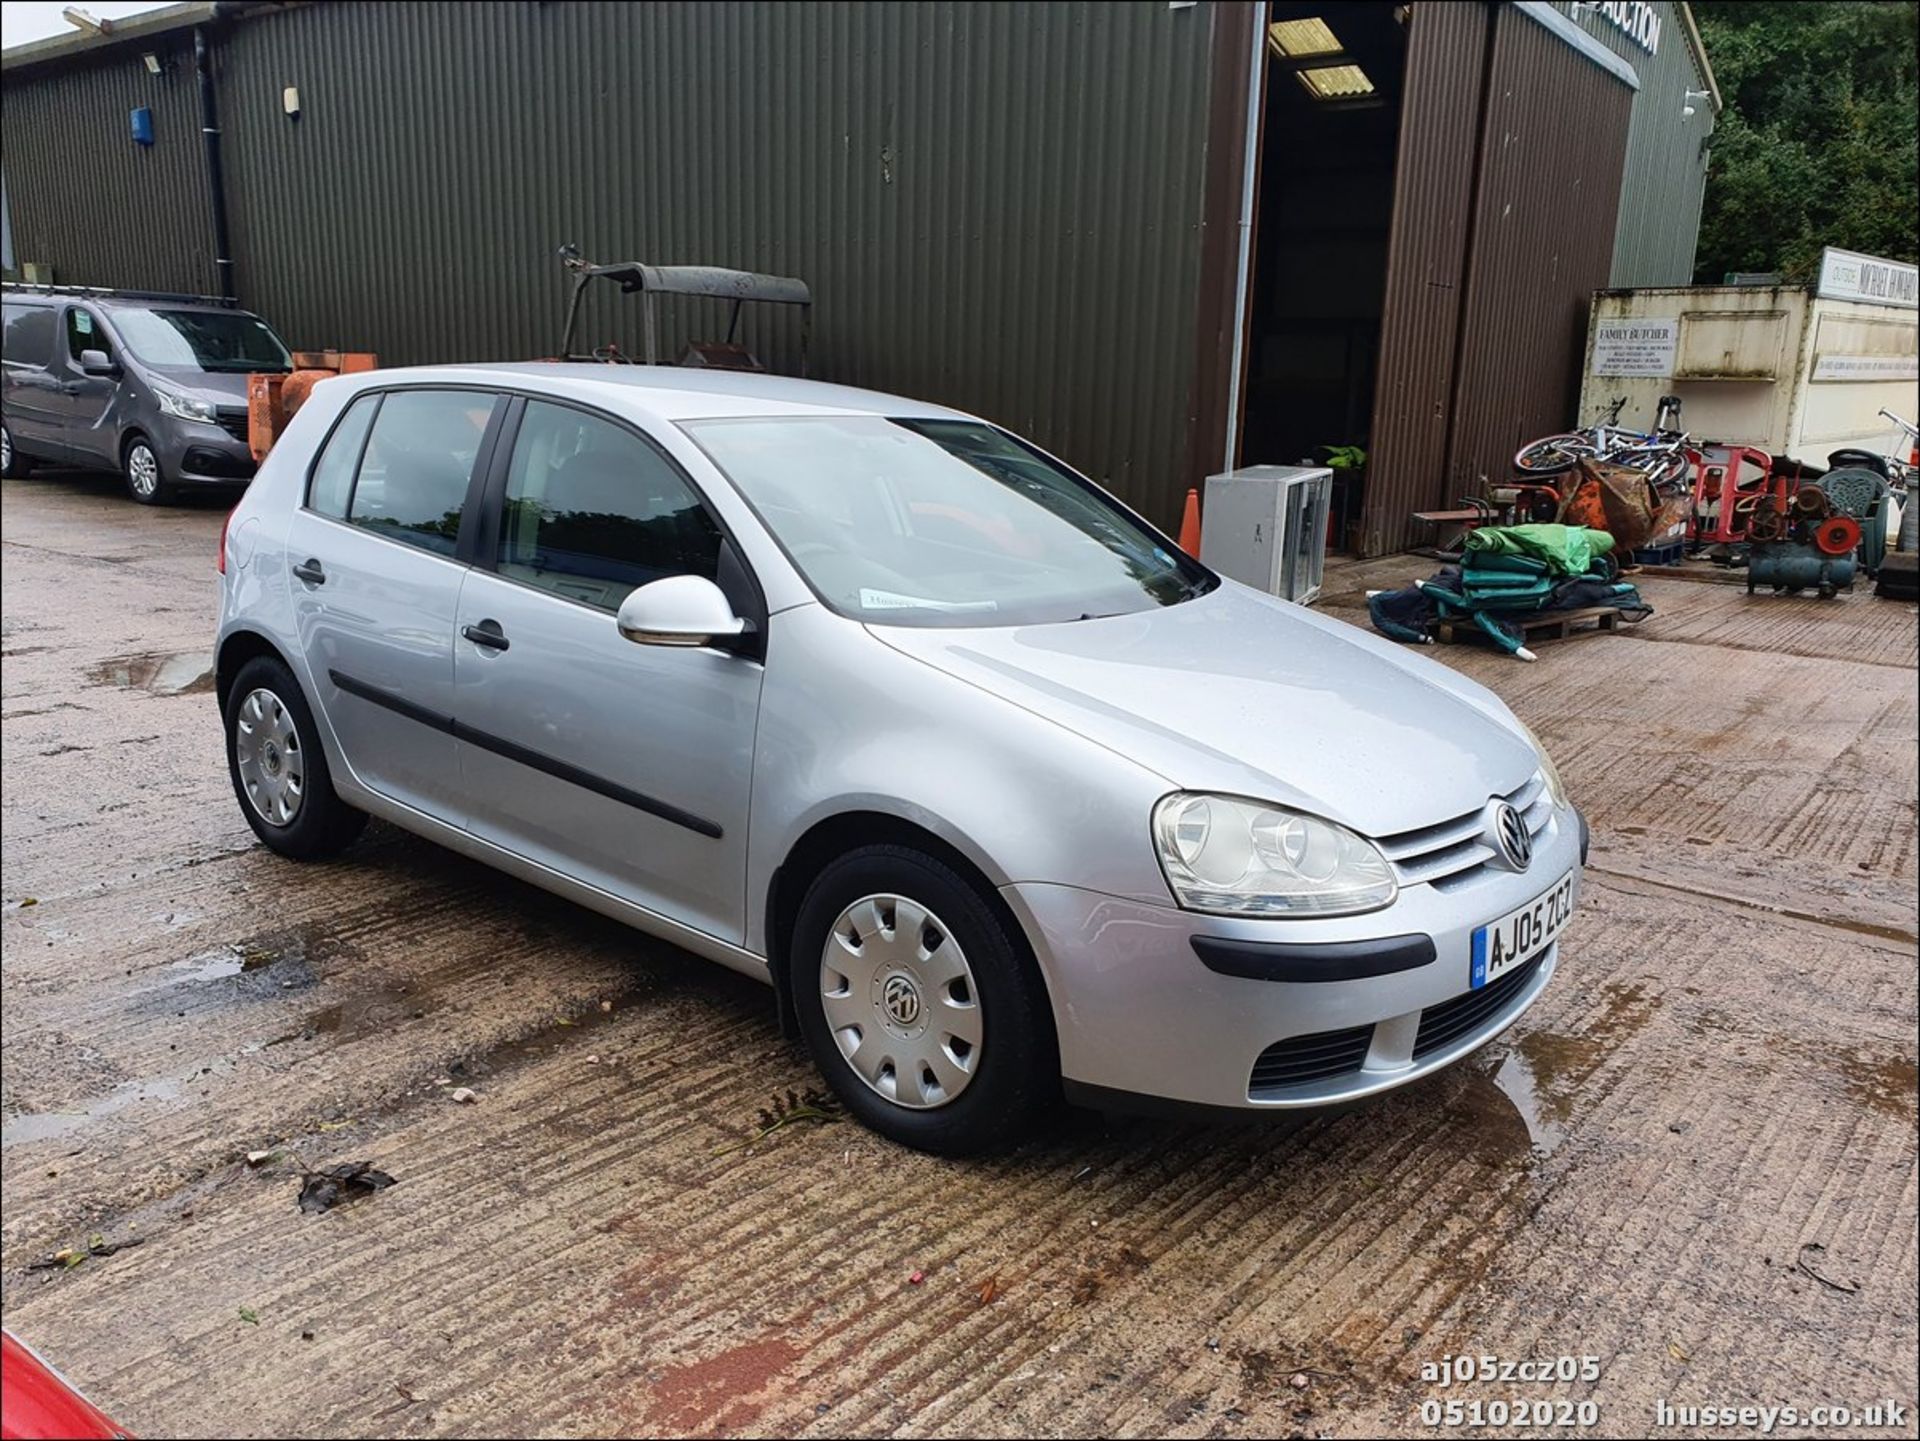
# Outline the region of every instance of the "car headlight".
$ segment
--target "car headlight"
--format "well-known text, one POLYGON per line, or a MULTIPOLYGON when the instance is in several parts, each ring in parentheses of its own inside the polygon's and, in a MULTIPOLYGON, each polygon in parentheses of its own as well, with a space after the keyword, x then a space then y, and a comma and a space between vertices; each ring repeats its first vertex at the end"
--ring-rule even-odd
POLYGON ((1556 810, 1565 808, 1569 803, 1567 794, 1556 767, 1536 734, 1523 722, 1519 722, 1516 716, 1516 723, 1537 754, 1540 773, 1544 780, 1549 798, 1556 810))
POLYGON ((156 384, 153 388, 160 409, 165 413, 179 418, 214 424, 217 420, 216 406, 209 401, 189 396, 181 392, 156 384))
POLYGON ((1374 910, 1393 902, 1398 884, 1386 859, 1373 843, 1340 825, 1274 805, 1237 797, 1177 792, 1158 801, 1153 814, 1154 837, 1166 877, 1181 907, 1191 910, 1240 915, 1325 917, 1374 910))

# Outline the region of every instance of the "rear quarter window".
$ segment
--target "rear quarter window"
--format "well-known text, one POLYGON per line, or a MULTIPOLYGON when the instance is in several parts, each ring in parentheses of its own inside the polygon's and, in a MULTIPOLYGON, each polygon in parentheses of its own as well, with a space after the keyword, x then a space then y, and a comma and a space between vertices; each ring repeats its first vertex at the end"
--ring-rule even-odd
POLYGON ((4 336, 0 343, 0 352, 7 363, 43 367, 50 361, 55 333, 55 311, 47 306, 8 303, 4 307, 4 336))
POLYGON ((307 506, 316 512, 340 519, 346 518, 353 479, 380 398, 378 394, 362 395, 352 403, 334 428, 314 466, 309 483, 307 506))

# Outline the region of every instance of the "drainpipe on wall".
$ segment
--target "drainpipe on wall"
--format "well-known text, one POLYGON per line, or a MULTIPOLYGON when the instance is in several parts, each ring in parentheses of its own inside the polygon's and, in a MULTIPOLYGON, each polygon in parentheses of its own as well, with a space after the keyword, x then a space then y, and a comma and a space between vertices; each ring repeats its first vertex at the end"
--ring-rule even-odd
POLYGON ((194 58, 199 90, 200 110, 212 220, 218 295, 233 300, 235 292, 228 226, 220 141, 210 48, 205 26, 194 29, 194 58))
POLYGON ((1240 210, 1226 444, 1222 470, 1234 470, 1239 450, 1242 400, 1256 189, 1256 170, 1263 113, 1262 88, 1267 8, 1264 3, 1255 4, 1247 91, 1248 99, 1242 166, 1242 193, 1240 210))

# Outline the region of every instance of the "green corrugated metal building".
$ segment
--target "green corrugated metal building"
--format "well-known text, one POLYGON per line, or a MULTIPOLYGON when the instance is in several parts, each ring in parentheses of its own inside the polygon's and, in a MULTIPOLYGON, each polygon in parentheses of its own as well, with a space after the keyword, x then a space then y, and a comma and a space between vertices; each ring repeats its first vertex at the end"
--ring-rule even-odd
MULTIPOLYGON (((215 102, 232 288, 299 348, 372 349, 388 364, 551 355, 557 346, 568 282, 554 251, 572 241, 591 259, 722 265, 804 277, 814 289, 813 374, 966 407, 1034 437, 1170 526, 1186 489, 1228 461, 1296 461, 1320 443, 1376 443, 1376 463, 1341 538, 1371 552, 1406 543, 1405 511, 1438 498, 1510 430, 1565 425, 1577 355, 1554 327, 1597 285, 1673 282, 1690 266, 1711 108, 1679 129, 1683 90, 1710 88, 1684 5, 1447 4, 981 0, 411 4, 320 0, 306 4, 179 4, 108 30, 8 51, 0 78, 8 263, 63 284, 216 291, 222 283, 194 44, 201 38, 215 102), (1404 381, 1394 357, 1458 352, 1475 307, 1547 314, 1547 380, 1497 386, 1458 366, 1412 429, 1388 418, 1375 400, 1404 381), (1565 262, 1512 273, 1469 264, 1475 243, 1492 256, 1495 222, 1477 219, 1496 186, 1554 211, 1579 239, 1565 262), (1457 301, 1423 307, 1397 352, 1391 296, 1441 281, 1387 284, 1394 267, 1410 278, 1453 265, 1457 301), (1448 195, 1396 163, 1443 150, 1462 168, 1448 195), (1610 17, 1640 10, 1659 16, 1657 56, 1610 17), (1367 89, 1323 96, 1315 88, 1342 65, 1358 70, 1367 89), (1281 43, 1307 20, 1326 28, 1332 47, 1281 43), (1579 94, 1587 150, 1566 140, 1568 96, 1579 94), (152 144, 131 138, 133 111, 151 112, 152 144), (1451 229, 1459 255, 1433 252, 1451 229)), ((638 307, 611 294, 594 297, 582 336, 635 348, 638 307)), ((746 339, 776 369, 794 364, 794 333, 758 319, 746 339)))

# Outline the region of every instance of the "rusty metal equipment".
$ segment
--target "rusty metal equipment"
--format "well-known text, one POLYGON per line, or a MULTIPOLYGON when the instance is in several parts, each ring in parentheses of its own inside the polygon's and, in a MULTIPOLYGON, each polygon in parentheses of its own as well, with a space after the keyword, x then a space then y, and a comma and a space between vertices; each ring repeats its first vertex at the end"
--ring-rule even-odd
POLYGON ((1764 450, 1747 446, 1708 444, 1701 447, 1700 462, 1696 468, 1690 535, 1696 544, 1726 546, 1738 545, 1746 540, 1746 519, 1753 509, 1753 502, 1768 489, 1774 458, 1764 450))
POLYGON ((576 246, 568 244, 557 252, 574 279, 558 359, 573 361, 661 364, 657 300, 664 295, 718 299, 731 302, 725 340, 691 343, 676 364, 684 366, 763 372, 762 363, 737 339, 742 307, 748 302, 798 306, 800 310, 800 376, 806 376, 811 324, 811 293, 806 283, 798 279, 708 266, 657 266, 631 261, 600 265, 584 259, 576 246), (642 295, 643 354, 638 357, 627 356, 616 344, 601 345, 583 353, 575 350, 580 308, 586 287, 598 278, 617 284, 622 293, 642 295))
POLYGON ((1823 597, 1832 597, 1840 588, 1852 586, 1856 569, 1856 553, 1862 533, 1859 521, 1835 507, 1826 490, 1811 481, 1792 486, 1786 476, 1776 477, 1772 491, 1752 499, 1745 531, 1750 545, 1746 587, 1751 595, 1759 585, 1770 585, 1774 591, 1796 594, 1811 587, 1823 597))
POLYGON ((294 352, 291 357, 293 369, 286 373, 257 372, 248 377, 248 445, 256 462, 263 460, 292 417, 306 401, 316 383, 338 374, 362 372, 378 368, 377 356, 371 353, 327 350, 294 352))

